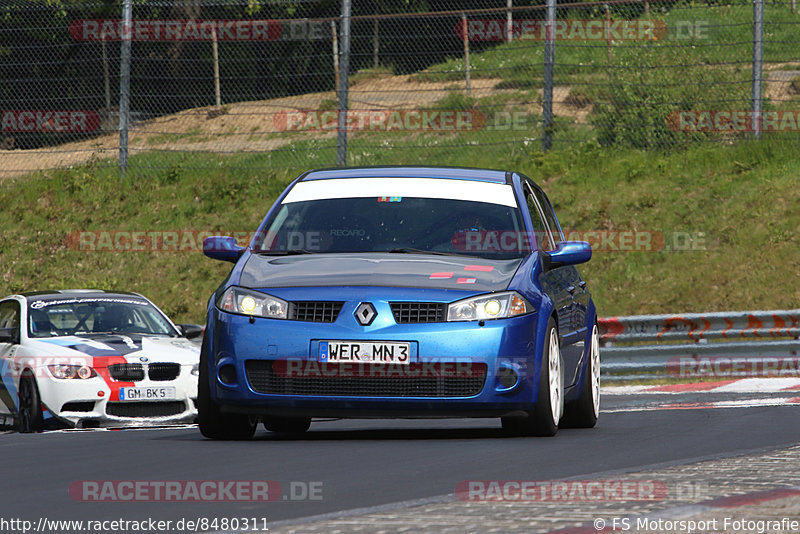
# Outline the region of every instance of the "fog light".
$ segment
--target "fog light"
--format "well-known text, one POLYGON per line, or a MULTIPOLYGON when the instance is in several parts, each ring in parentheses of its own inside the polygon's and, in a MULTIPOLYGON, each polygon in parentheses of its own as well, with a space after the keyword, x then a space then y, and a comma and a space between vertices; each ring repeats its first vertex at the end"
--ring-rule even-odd
POLYGON ((518 376, 516 372, 512 369, 507 367, 502 367, 498 369, 497 376, 497 381, 503 388, 507 389, 512 387, 516 384, 518 380, 518 376))
POLYGON ((222 383, 227 385, 231 385, 237 383, 237 376, 235 367, 231 364, 226 364, 221 366, 219 370, 219 378, 222 383))

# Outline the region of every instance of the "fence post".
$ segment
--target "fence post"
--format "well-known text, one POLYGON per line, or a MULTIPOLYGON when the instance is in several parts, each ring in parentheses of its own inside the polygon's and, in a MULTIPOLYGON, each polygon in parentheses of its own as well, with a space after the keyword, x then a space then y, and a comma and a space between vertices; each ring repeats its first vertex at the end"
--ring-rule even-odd
POLYGON ((466 91, 467 95, 470 95, 471 91, 470 68, 469 45, 469 39, 467 18, 465 13, 461 13, 462 22, 463 42, 465 71, 466 91))
POLYGON ((338 121, 337 144, 337 166, 341 167, 347 165, 347 113, 349 108, 348 103, 348 87, 349 83, 348 79, 350 56, 350 34, 351 12, 351 4, 350 0, 342 0, 341 20, 340 59, 340 87, 338 93, 338 121))
POLYGON ((512 14, 513 0, 507 0, 507 9, 506 19, 507 17, 506 26, 506 41, 510 43, 512 40, 513 16, 512 14))
POLYGON ((764 20, 764 0, 754 0, 753 49, 752 88, 752 124, 754 136, 757 140, 761 138, 762 130, 762 87, 763 65, 763 42, 764 20))
POLYGON ((221 93, 220 86, 219 65, 218 42, 216 27, 212 32, 212 50, 213 70, 215 97, 215 106, 218 111, 221 107, 221 93))
POLYGON ((547 0, 546 5, 546 16, 544 58, 543 87, 542 107, 543 113, 543 127, 542 148, 545 153, 552 147, 553 103, 554 67, 555 55, 555 33, 556 7, 556 0, 547 0))
POLYGON ((610 66, 612 60, 612 50, 611 27, 611 13, 609 4, 604 4, 604 8, 606 16, 605 29, 605 33, 607 52, 607 60, 610 66))
POLYGON ((337 95, 340 89, 339 57, 338 54, 338 39, 335 21, 331 21, 332 46, 333 66, 334 71, 335 91, 337 95))
POLYGON ((121 39, 120 66, 120 100, 119 107, 120 111, 119 122, 119 171, 120 177, 124 177, 127 171, 128 161, 128 134, 130 119, 130 74, 132 27, 132 0, 123 0, 123 23, 121 39))
POLYGON ((373 69, 378 69, 379 65, 379 22, 376 17, 373 21, 373 69))

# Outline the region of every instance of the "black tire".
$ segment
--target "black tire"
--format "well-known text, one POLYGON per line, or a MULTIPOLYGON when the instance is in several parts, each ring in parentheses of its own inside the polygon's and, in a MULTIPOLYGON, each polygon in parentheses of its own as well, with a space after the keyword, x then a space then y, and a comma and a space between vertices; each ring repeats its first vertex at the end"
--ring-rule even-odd
POLYGON ((205 335, 202 344, 199 367, 198 388, 198 425, 203 436, 211 439, 232 440, 243 440, 250 439, 254 434, 259 419, 246 415, 222 413, 211 397, 210 390, 210 382, 213 378, 208 370, 209 349, 207 339, 205 335))
POLYGON ((510 435, 519 436, 554 436, 558 431, 563 401, 563 375, 557 327, 553 317, 548 320, 546 340, 544 340, 543 357, 536 405, 532 411, 528 412, 527 417, 519 418, 505 417, 501 419, 503 430, 510 435), (557 399, 551 395, 551 383, 550 376, 554 370, 557 375, 557 399), (555 351, 551 351, 551 347, 555 347, 555 351))
POLYGON ((263 425, 266 430, 277 433, 296 434, 300 434, 304 433, 310 428, 311 422, 311 418, 295 417, 265 417, 261 419, 263 425))
POLYGON ((18 429, 20 433, 29 433, 40 432, 43 427, 43 416, 40 397, 35 379, 27 373, 20 380, 18 393, 19 397, 18 429))
POLYGON ((599 335, 596 323, 592 331, 590 344, 587 348, 587 363, 586 373, 579 398, 565 406, 565 414, 561 424, 562 428, 591 428, 595 426, 598 420, 600 399, 599 382, 600 367, 599 356, 599 335))

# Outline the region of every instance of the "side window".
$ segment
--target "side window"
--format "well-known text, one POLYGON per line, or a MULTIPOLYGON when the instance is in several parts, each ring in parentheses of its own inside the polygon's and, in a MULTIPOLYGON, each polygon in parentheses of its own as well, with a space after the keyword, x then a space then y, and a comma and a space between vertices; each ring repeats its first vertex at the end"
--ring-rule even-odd
POLYGON ((0 303, 0 328, 15 328, 19 327, 20 311, 20 307, 18 301, 10 300, 0 303))
POLYGON ((540 206, 544 214, 544 218, 552 233, 554 240, 554 246, 557 246, 560 242, 564 240, 561 230, 553 209, 546 195, 540 190, 533 187, 533 191, 540 206))
POLYGON ((529 184, 525 183, 524 186, 526 201, 536 236, 537 243, 540 249, 545 251, 549 251, 555 249, 552 239, 551 234, 543 218, 541 210, 529 184))

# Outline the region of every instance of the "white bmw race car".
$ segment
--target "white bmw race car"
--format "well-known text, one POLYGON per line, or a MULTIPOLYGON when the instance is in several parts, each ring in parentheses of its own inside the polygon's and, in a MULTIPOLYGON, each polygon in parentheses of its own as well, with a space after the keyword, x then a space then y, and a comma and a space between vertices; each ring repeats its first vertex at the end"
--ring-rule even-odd
POLYGON ((148 299, 135 293, 112 293, 96 290, 64 290, 13 295, 0 300, 0 423, 13 424, 20 432, 33 432, 48 428, 93 427, 194 422, 197 414, 196 405, 199 346, 189 339, 201 335, 202 328, 196 325, 176 325, 148 299))

